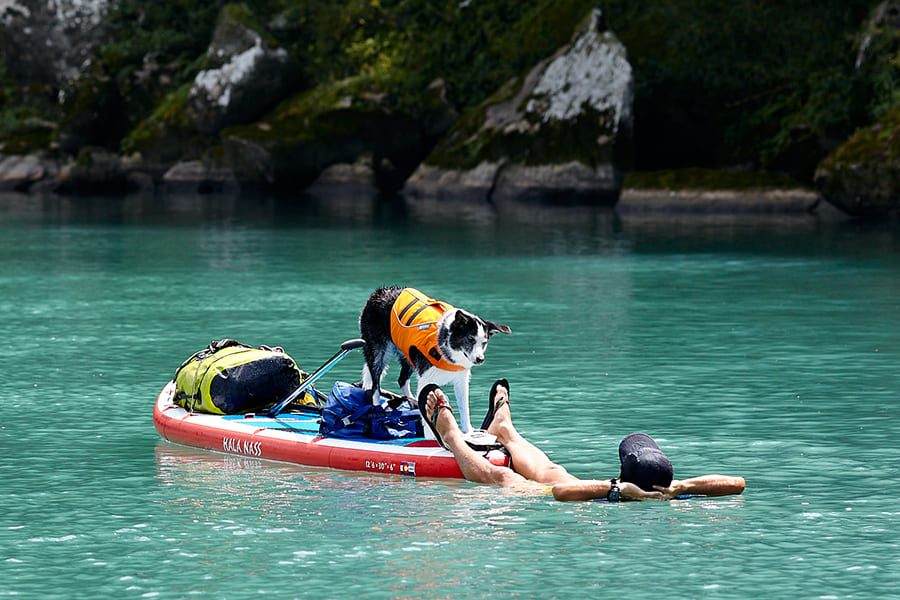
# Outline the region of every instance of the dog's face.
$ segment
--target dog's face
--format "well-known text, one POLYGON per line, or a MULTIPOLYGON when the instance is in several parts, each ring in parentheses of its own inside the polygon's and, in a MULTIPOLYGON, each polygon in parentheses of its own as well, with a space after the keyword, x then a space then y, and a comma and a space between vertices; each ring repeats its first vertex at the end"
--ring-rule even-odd
POLYGON ((485 359, 485 352, 489 339, 496 333, 511 333, 510 327, 488 321, 461 309, 454 309, 447 314, 439 335, 439 345, 449 361, 455 364, 468 368, 481 364, 485 359))

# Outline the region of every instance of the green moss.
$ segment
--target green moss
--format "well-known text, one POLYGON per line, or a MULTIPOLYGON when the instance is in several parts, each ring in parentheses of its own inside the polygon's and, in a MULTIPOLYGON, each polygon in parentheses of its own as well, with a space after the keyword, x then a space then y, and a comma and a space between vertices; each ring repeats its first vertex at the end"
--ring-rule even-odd
POLYGON ((199 158, 205 150, 217 143, 215 139, 197 134, 193 128, 187 115, 186 106, 190 95, 191 83, 186 83, 175 91, 167 95, 153 113, 130 132, 122 141, 121 149, 124 154, 141 153, 146 160, 167 162, 183 159, 192 159, 199 158))
POLYGON ((190 94, 191 84, 184 84, 179 89, 165 97, 163 101, 148 118, 143 121, 125 137, 122 143, 122 150, 127 154, 141 152, 157 140, 166 129, 186 129, 190 128, 185 109, 190 94))
POLYGON ((792 188, 803 187, 801 183, 791 178, 775 174, 763 172, 733 171, 699 168, 652 171, 638 171, 627 173, 623 187, 630 188, 670 190, 701 189, 706 190, 738 190, 792 188))
POLYGON ((874 162, 895 163, 900 157, 900 107, 896 107, 889 111, 875 124, 857 132, 836 150, 823 162, 823 166, 829 169, 834 169, 854 164, 874 162))
POLYGON ((502 149, 495 144, 490 133, 481 131, 486 119, 487 108, 513 100, 520 91, 524 81, 524 75, 509 80, 484 101, 481 105, 465 110, 448 134, 440 140, 426 160, 427 165, 452 169, 467 169, 475 167, 484 160, 497 160, 502 149))
POLYGON ((256 123, 226 128, 221 134, 223 138, 233 136, 255 141, 268 142, 290 141, 294 142, 313 141, 331 136, 352 135, 372 121, 371 114, 387 114, 397 107, 395 102, 382 90, 393 87, 395 73, 391 73, 389 78, 372 75, 361 76, 321 85, 311 90, 295 95, 279 104, 271 113, 256 123))

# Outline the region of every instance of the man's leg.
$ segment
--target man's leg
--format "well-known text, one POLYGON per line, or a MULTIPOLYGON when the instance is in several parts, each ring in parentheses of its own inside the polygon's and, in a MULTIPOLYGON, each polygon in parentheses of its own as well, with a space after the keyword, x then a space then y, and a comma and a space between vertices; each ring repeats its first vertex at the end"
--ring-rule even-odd
POLYGON ((447 448, 453 453, 462 472, 466 479, 475 482, 511 486, 524 484, 525 480, 522 476, 507 468, 494 465, 477 453, 466 443, 449 407, 449 403, 442 390, 436 389, 427 395, 426 406, 423 411, 423 418, 429 418, 437 410, 436 428, 447 448), (446 405, 447 409, 440 409, 441 405, 446 405))
POLYGON ((551 461, 544 452, 526 440, 513 426, 508 398, 510 392, 502 385, 497 385, 495 396, 491 400, 496 407, 498 402, 506 400, 500 407, 495 409, 494 417, 487 431, 497 437, 498 441, 504 445, 510 453, 513 469, 524 477, 537 482, 551 485, 556 483, 578 481, 576 477, 568 473, 565 468, 551 461))

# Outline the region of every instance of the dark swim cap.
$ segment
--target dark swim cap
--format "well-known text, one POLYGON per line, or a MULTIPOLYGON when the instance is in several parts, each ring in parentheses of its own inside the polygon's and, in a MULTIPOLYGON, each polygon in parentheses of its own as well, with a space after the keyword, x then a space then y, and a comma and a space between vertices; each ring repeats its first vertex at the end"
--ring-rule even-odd
POLYGON ((645 433, 632 433, 621 441, 619 448, 619 454, 621 466, 620 480, 633 483, 647 491, 655 491, 653 486, 657 485, 665 487, 669 486, 673 478, 673 468, 671 463, 653 439, 645 433))

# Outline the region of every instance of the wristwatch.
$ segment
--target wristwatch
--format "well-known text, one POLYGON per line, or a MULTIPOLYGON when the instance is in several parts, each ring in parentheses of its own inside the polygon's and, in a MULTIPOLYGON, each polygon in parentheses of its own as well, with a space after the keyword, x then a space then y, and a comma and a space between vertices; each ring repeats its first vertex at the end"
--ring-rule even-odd
POLYGON ((613 477, 610 481, 610 487, 609 491, 607 495, 607 500, 610 502, 619 502, 621 498, 621 492, 617 484, 617 479, 613 477))

